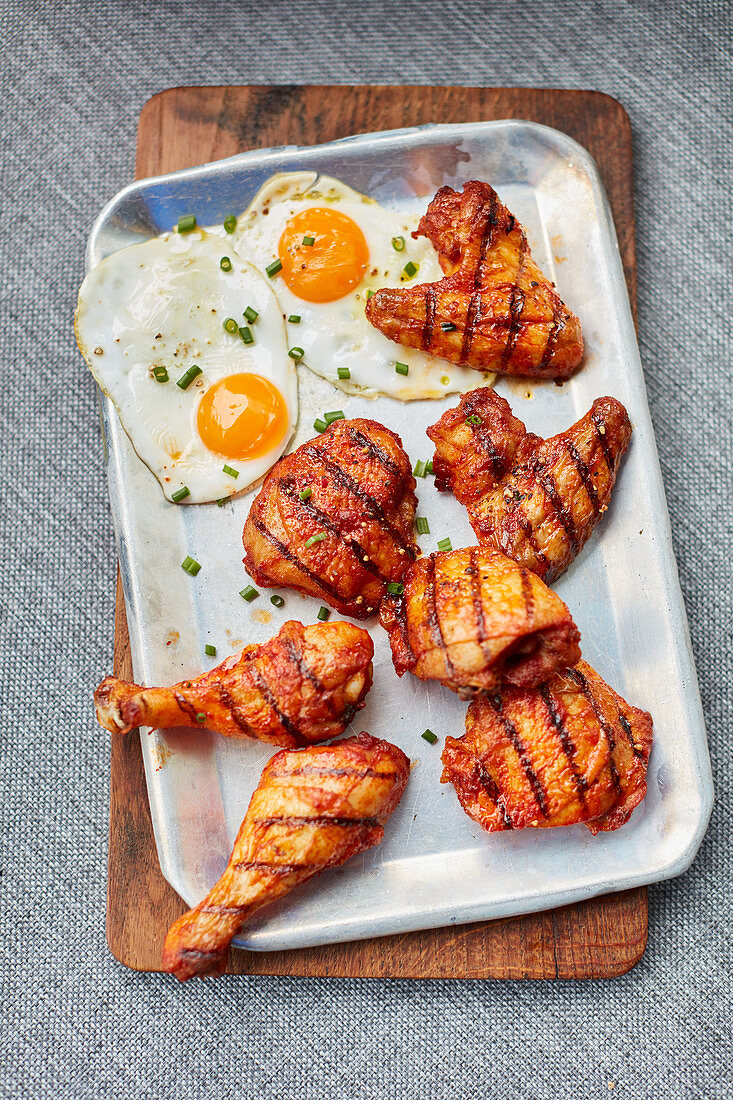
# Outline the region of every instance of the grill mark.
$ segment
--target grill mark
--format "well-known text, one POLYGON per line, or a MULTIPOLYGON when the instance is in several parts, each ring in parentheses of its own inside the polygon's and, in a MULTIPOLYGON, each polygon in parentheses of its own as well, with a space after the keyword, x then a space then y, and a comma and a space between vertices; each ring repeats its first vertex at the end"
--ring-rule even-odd
POLYGON ((258 669, 252 666, 250 670, 254 685, 272 709, 281 725, 296 741, 297 745, 308 745, 308 740, 288 716, 280 708, 270 687, 258 669))
POLYGON ((428 351, 431 345, 435 320, 436 306, 436 293, 433 284, 426 284, 425 291, 425 322, 423 328, 423 346, 428 351))
POLYGON ((241 913, 246 912, 251 909, 251 904, 238 905, 218 904, 202 904, 198 911, 200 913, 216 913, 220 914, 233 913, 241 913))
POLYGON ((564 322, 562 319, 563 305, 557 296, 552 290, 550 292, 553 298, 553 312, 552 319, 548 326, 548 335, 544 351, 538 369, 543 370, 548 367, 554 353, 559 335, 564 327, 564 322))
POLYGON ((539 563, 544 566, 550 567, 550 563, 547 557, 541 549, 539 544, 535 536, 534 529, 531 521, 519 506, 516 506, 514 510, 516 519, 524 534, 526 539, 529 544, 539 563))
POLYGON ((585 794, 587 787, 587 781, 585 775, 578 771, 575 762, 575 746, 561 714, 557 708, 547 685, 543 683, 539 690, 552 724, 559 736, 566 757, 571 768, 579 798, 584 809, 587 809, 585 794))
POLYGON ((377 817, 352 818, 324 815, 308 817, 300 816, 286 816, 281 817, 253 818, 251 823, 268 827, 275 825, 284 825, 290 827, 300 827, 313 825, 318 826, 359 827, 370 828, 377 827, 380 823, 377 817))
POLYGON ((534 616, 534 595, 531 581, 528 569, 521 568, 522 591, 525 608, 527 627, 530 628, 533 622, 534 616))
POLYGON ((504 801, 503 795, 498 786, 486 768, 483 760, 478 760, 475 766, 475 770, 477 778, 501 814, 505 828, 509 830, 513 829, 514 825, 504 801))
POLYGON ((503 700, 499 694, 488 694, 488 699, 497 716, 501 722, 507 737, 516 751, 521 766, 529 782, 538 805, 544 817, 549 818, 544 788, 530 761, 526 748, 516 728, 509 718, 503 713, 503 700))
POLYGON ((600 506, 596 490, 591 478, 589 469, 579 453, 572 440, 563 436, 562 440, 570 457, 574 464, 589 498, 595 515, 597 516, 600 512, 600 506))
MULTIPOLYGON (((313 868, 313 864, 301 863, 290 863, 274 864, 258 860, 251 861, 237 861, 230 864, 231 868, 239 871, 260 870, 266 871, 276 875, 282 875, 313 868)), ((249 906, 243 906, 242 909, 249 908, 249 906)))
POLYGON ((255 518, 253 522, 256 530, 273 545, 286 560, 311 580, 317 587, 340 603, 349 603, 350 599, 341 595, 339 591, 324 578, 320 578, 301 561, 284 543, 273 534, 259 518, 255 518))
MULTIPOLYGON (((235 725, 248 737, 257 738, 257 734, 234 700, 232 696, 226 688, 221 682, 215 682, 222 705, 226 708, 235 725)), ((249 672, 249 666, 246 671, 249 672)))
POLYGON ((593 411, 591 413, 591 419, 596 431, 596 434, 606 462, 609 471, 613 476, 614 468, 614 463, 605 438, 606 428, 605 421, 593 411))
POLYGON ((394 606, 394 620, 399 630, 400 639, 406 659, 405 663, 407 668, 413 669, 417 662, 415 653, 411 645, 407 623, 407 617, 406 613, 405 602, 402 597, 393 598, 394 606))
POLYGON ((303 765, 299 767, 284 769, 269 769, 268 776, 278 778, 287 778, 298 775, 311 776, 331 776, 338 777, 371 778, 391 780, 397 777, 397 772, 383 772, 371 767, 365 766, 361 768, 344 766, 340 767, 333 767, 317 765, 303 765))
POLYGON ((454 666, 449 655, 442 631, 437 610, 435 575, 435 554, 430 554, 427 563, 427 574, 424 588, 428 623, 434 640, 443 651, 446 668, 446 672, 451 675, 454 671, 454 666))
POLYGON ((191 703, 179 692, 175 692, 174 697, 179 708, 191 718, 192 718, 198 727, 200 724, 197 719, 197 715, 202 712, 191 703))
POLYGON ((309 681, 318 693, 326 693, 325 687, 321 681, 304 660, 302 651, 297 648, 292 638, 283 632, 282 638, 288 657, 297 668, 301 676, 309 681))
POLYGON ((379 463, 384 467, 389 470, 396 479, 401 482, 403 478, 403 474, 399 467, 379 446, 357 429, 349 426, 347 433, 348 437, 359 446, 367 448, 371 457, 376 458, 379 463))
POLYGON ((564 504, 560 495, 554 478, 551 473, 539 474, 536 461, 534 461, 532 473, 536 474, 536 479, 554 508, 556 515, 568 538, 573 556, 577 555, 580 548, 580 543, 576 526, 572 516, 564 504))
POLYGON ((290 499, 315 519, 349 550, 353 553, 359 565, 386 582, 389 578, 382 575, 376 565, 366 553, 366 549, 355 539, 345 537, 339 528, 334 524, 329 515, 310 502, 301 500, 290 478, 282 478, 278 483, 278 487, 290 499))
POLYGON ((479 316, 481 301, 481 283, 482 267, 487 253, 493 244, 494 232, 497 223, 496 214, 498 199, 496 192, 492 192, 489 209, 483 229, 478 259, 474 273, 474 292, 469 300, 467 310, 459 363, 465 362, 474 336, 476 323, 479 316))
POLYGON ((220 958, 222 954, 217 950, 202 950, 194 948, 179 948, 177 952, 179 958, 193 959, 216 958, 220 958))
MULTIPOLYGON (((468 424, 474 440, 483 451, 487 454, 491 464, 494 478, 498 481, 502 478, 507 468, 506 456, 496 447, 491 436, 486 430, 483 423, 479 425, 468 424)), ((465 421, 470 416, 474 414, 474 410, 481 405, 483 398, 482 389, 477 389, 464 400, 465 421)))
POLYGON ((477 634, 477 640, 487 660, 491 660, 491 654, 487 652, 485 645, 487 638, 486 624, 483 603, 481 593, 481 580, 477 562, 478 547, 471 547, 469 554, 469 568, 465 571, 471 578, 471 593, 476 620, 477 634))
POLYGON ((618 719, 620 725, 627 737, 633 752, 635 756, 643 759, 643 752, 640 746, 637 745, 633 736, 632 728, 627 718, 619 711, 618 719))
POLYGON ((613 758, 616 742, 613 729, 607 722, 602 714, 585 676, 576 668, 567 668, 564 673, 577 685, 588 702, 602 730, 608 739, 611 752, 609 763, 609 768, 614 786, 618 794, 622 793, 620 778, 613 758))
POLYGON ((518 339, 522 313, 525 305, 525 294, 518 284, 525 266, 528 247, 526 235, 522 233, 520 242, 515 279, 512 287, 509 306, 510 323, 502 356, 501 367, 506 368, 513 353, 518 339))

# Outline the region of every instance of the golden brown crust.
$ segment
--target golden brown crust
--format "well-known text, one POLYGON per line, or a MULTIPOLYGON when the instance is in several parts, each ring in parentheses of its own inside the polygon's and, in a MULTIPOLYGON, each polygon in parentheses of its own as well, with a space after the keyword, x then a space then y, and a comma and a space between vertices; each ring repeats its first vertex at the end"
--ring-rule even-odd
POLYGON ((250 737, 279 746, 292 747, 336 737, 346 729, 356 712, 363 707, 372 681, 373 643, 367 631, 352 624, 340 622, 304 626, 296 621, 287 621, 275 637, 260 645, 252 645, 205 674, 166 688, 143 688, 108 676, 94 693, 99 723, 112 732, 125 733, 140 724, 163 728, 176 726, 202 727, 235 738, 250 737))
POLYGON ((436 193, 414 236, 427 236, 439 253, 445 277, 438 282, 406 287, 380 289, 366 304, 366 317, 391 340, 478 370, 542 378, 567 378, 576 370, 584 354, 579 319, 569 311, 531 257, 525 232, 488 183, 469 181, 460 193, 446 186, 436 193))
POLYGON ((502 682, 531 687, 550 677, 557 669, 576 662, 580 658, 579 633, 564 602, 531 573, 491 547, 476 547, 434 554, 414 564, 404 578, 404 594, 384 598, 380 619, 389 633, 393 662, 399 677, 408 670, 421 679, 438 681, 463 695, 496 690, 502 682))
POLYGON ((230 943, 254 913, 321 871, 337 865, 382 841, 384 826, 400 800, 409 776, 409 760, 398 747, 364 733, 331 745, 277 753, 266 766, 238 834, 226 870, 204 900, 174 923, 167 935, 163 953, 163 969, 183 981, 195 976, 217 975, 225 969, 230 943))
POLYGON ((505 688, 499 693, 480 695, 470 705, 466 720, 466 734, 460 738, 447 738, 442 758, 444 766, 442 782, 452 782, 464 811, 488 831, 533 827, 547 828, 584 822, 594 834, 623 826, 646 793, 646 773, 652 738, 651 715, 626 703, 583 660, 573 668, 563 670, 536 689, 505 688))
POLYGON ((375 612, 390 581, 399 581, 411 561, 418 555, 413 528, 416 505, 415 480, 398 434, 367 418, 335 421, 326 432, 302 445, 273 468, 253 503, 244 528, 245 567, 257 584, 290 587, 323 600, 344 614, 362 620, 375 612))
POLYGON ((448 411, 426 433, 437 444, 433 464, 439 489, 452 489, 459 500, 466 505, 473 528, 480 543, 494 547, 528 568, 548 583, 557 578, 577 555, 607 509, 622 456, 628 447, 632 429, 625 407, 613 397, 597 398, 587 414, 565 431, 545 440, 528 432, 512 414, 507 402, 492 390, 478 389, 464 396, 457 407, 448 411))

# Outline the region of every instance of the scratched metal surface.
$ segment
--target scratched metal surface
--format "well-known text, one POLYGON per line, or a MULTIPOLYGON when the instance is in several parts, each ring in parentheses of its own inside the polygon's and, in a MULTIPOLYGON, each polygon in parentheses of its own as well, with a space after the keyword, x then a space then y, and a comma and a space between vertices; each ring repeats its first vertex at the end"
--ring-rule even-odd
MULTIPOLYGON (((647 797, 624 829, 594 838, 583 826, 488 836, 461 812, 451 787, 440 785, 440 744, 430 747, 419 735, 427 725, 442 738, 462 733, 466 704, 437 686, 394 676, 383 630, 369 623, 376 647, 374 688, 353 726, 397 742, 414 761, 410 783, 381 847, 317 878, 252 924, 238 942, 252 950, 298 947, 528 912, 677 875, 688 866, 701 842, 711 810, 712 786, 702 713, 641 366, 610 212, 591 157, 566 136, 528 122, 499 122, 452 127, 430 127, 352 138, 315 148, 260 151, 130 186, 101 213, 88 244, 89 266, 121 247, 171 228, 180 214, 195 210, 201 224, 216 223, 232 211, 241 211, 264 180, 274 172, 310 168, 329 173, 396 210, 422 211, 437 186, 488 177, 526 228, 535 257, 582 320, 587 352, 584 368, 566 385, 500 381, 497 386, 530 429, 547 436, 577 420, 597 396, 610 393, 627 405, 635 431, 608 513, 581 555, 556 585, 582 632, 584 657, 629 701, 652 712, 655 728, 647 797)), ((283 610, 272 608, 265 592, 250 605, 237 596, 248 580, 241 563, 241 530, 253 493, 243 494, 225 506, 171 506, 133 451, 111 405, 103 404, 110 493, 122 569, 135 676, 144 683, 172 683, 216 663, 202 656, 206 641, 217 644, 217 660, 248 643, 270 637, 288 617, 313 622, 320 603, 288 592, 283 610), (189 578, 179 566, 186 553, 203 563, 198 578, 189 578)), ((155 835, 163 873, 189 905, 198 901, 220 874, 270 749, 248 742, 231 742, 203 730, 141 733, 155 835)), ((413 461, 432 451, 423 429, 456 399, 407 404, 345 396, 301 367, 299 429, 292 446, 311 436, 313 416, 329 407, 376 418, 399 432, 413 461)), ((429 518, 431 534, 420 539, 426 553, 447 533, 456 547, 474 541, 463 510, 425 479, 418 481, 419 511, 429 518)))

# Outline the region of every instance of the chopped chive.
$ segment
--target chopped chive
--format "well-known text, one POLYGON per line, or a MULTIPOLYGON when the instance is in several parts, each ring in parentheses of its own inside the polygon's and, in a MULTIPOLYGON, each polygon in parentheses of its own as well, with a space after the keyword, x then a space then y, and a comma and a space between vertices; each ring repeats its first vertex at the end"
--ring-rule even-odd
POLYGON ((330 609, 322 605, 321 606, 317 614, 317 618, 321 621, 325 621, 329 618, 331 613, 330 609))
POLYGON ((395 365, 395 369, 396 373, 403 376, 407 376, 409 373, 409 367, 406 363, 397 362, 395 365))
POLYGON ((308 538, 305 543, 305 548, 309 548, 315 544, 325 540, 327 536, 325 531, 321 531, 313 535, 308 538))
POLYGON ((417 477, 425 477, 425 464, 422 460, 418 460, 415 465, 413 469, 413 474, 417 477))
POLYGON ((203 712, 196 713, 196 720, 199 724, 203 724, 206 720, 207 715, 203 712))
POLYGON ((220 498, 216 500, 216 502, 217 506, 221 508, 222 507, 228 502, 229 498, 225 497, 226 498, 220 498))
POLYGON ((341 419, 345 419, 345 413, 341 410, 337 410, 324 413, 323 419, 326 421, 327 425, 329 425, 334 422, 341 419))
POLYGON ((255 322, 260 314, 253 307, 249 306, 244 310, 243 315, 247 321, 251 324, 255 322))
POLYGON ((190 232, 197 228, 197 223, 195 215, 186 215, 179 218, 177 225, 177 232, 182 234, 190 232))
POLYGON ((228 333, 235 335, 239 332, 239 327, 236 319, 230 317, 224 321, 223 326, 228 333))
POLYGON ((171 500, 177 503, 181 501, 190 495, 190 489, 185 485, 171 495, 171 500))
POLYGON ((445 539, 439 540, 437 544, 438 550, 443 552, 452 550, 452 545, 450 537, 446 537, 445 539))
POLYGON ((466 424, 471 425, 477 426, 482 424, 482 418, 475 414, 466 417, 466 424))
POLYGON ((370 299, 374 296, 375 292, 373 289, 367 289, 366 292, 366 300, 370 299))
POLYGON ((290 314, 287 319, 289 323, 293 324, 297 324, 301 322, 301 316, 294 314, 290 314))
POLYGON ((443 332, 451 332, 456 330, 457 326, 450 322, 442 322, 440 326, 443 332))
POLYGON ((430 533, 429 523, 426 517, 421 516, 417 516, 415 522, 417 533, 422 535, 430 533))
POLYGON ((270 597, 270 601, 272 605, 278 608, 282 608, 284 606, 285 602, 284 598, 279 595, 275 594, 270 597))
POLYGON ((421 735, 424 740, 431 744, 437 743, 438 737, 434 734, 432 730, 426 729, 421 735))
POLYGON ((239 475, 239 471, 226 464, 222 468, 222 472, 236 479, 239 475))
POLYGON ((248 345, 254 343, 254 337, 251 330, 248 326, 241 326, 239 329, 240 336, 245 344, 248 345))
POLYGON ((220 260, 220 267, 223 271, 228 272, 232 270, 232 263, 231 258, 227 256, 223 256, 220 260))
POLYGON ((408 278, 412 278, 416 274, 418 270, 418 266, 413 263, 412 261, 408 261, 403 270, 405 274, 408 278))
POLYGON ((337 370, 338 378, 341 380, 347 380, 351 377, 350 373, 350 369, 347 367, 339 367, 337 370))
POLYGON ((392 246, 395 251, 400 252, 404 250, 405 246, 405 238, 402 236, 397 236, 392 238, 392 246))
POLYGON ((315 241, 315 237, 311 236, 304 236, 302 240, 302 245, 308 247, 314 246, 315 241))
POLYGON ((224 220, 223 225, 224 229, 228 234, 232 234, 235 230, 237 225, 237 218, 233 215, 228 215, 224 220))
POLYGON ((186 390, 197 376, 198 377, 202 372, 201 368, 196 365, 193 365, 187 369, 183 375, 178 379, 176 383, 181 389, 186 390))
POLYGON ((313 426, 317 432, 322 433, 327 429, 328 426, 325 420, 318 418, 314 421, 313 426))
POLYGON ((304 354, 304 348, 296 346, 288 350, 288 355, 295 361, 299 361, 303 358, 304 354))
POLYGON ((282 263, 279 258, 266 267, 266 274, 271 278, 278 274, 282 269, 282 263))
POLYGON ((158 366, 153 368, 153 375, 157 382, 164 383, 169 380, 169 375, 165 366, 158 366))
POLYGON ((245 601, 250 602, 258 597, 259 593, 257 589, 250 585, 239 592, 240 595, 245 601))
POLYGON ((387 592, 391 595, 402 595, 404 592, 404 584, 400 582, 389 582, 387 586, 387 592))
POLYGON ((183 569, 192 576, 196 576, 201 568, 200 563, 190 556, 187 555, 183 562, 181 564, 183 569))
POLYGON ((303 503, 309 500, 312 494, 312 489, 309 485, 299 493, 299 498, 303 503))
POLYGON ((434 472, 433 465, 433 460, 431 459, 426 462, 425 467, 425 473, 426 475, 430 474, 431 476, 434 472))
POLYGON ((216 646, 206 643, 204 649, 205 655, 210 656, 216 656, 216 646))

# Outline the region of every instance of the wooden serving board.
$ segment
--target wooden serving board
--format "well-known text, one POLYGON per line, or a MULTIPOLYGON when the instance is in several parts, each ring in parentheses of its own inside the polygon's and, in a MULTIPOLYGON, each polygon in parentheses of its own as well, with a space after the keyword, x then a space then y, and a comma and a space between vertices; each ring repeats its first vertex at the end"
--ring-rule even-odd
MULTIPOLYGON (((286 86, 176 88, 158 94, 144 106, 139 122, 136 173, 138 178, 182 169, 255 148, 293 144, 312 145, 349 135, 435 122, 456 123, 511 118, 536 121, 565 132, 586 147, 596 159, 613 211, 633 310, 637 310, 630 122, 620 103, 601 93, 584 91, 410 86, 286 86)), ((307 976, 431 978, 565 978, 609 977, 625 973, 641 959, 647 939, 647 889, 638 888, 551 911, 498 921, 386 937, 380 939, 283 952, 231 951, 229 972, 307 976)), ((158 971, 165 932, 186 907, 160 873, 151 825, 139 737, 132 735, 112 740, 107 930, 108 946, 119 961, 136 970, 158 971)), ((124 605, 118 581, 114 670, 120 678, 133 678, 124 605)))

